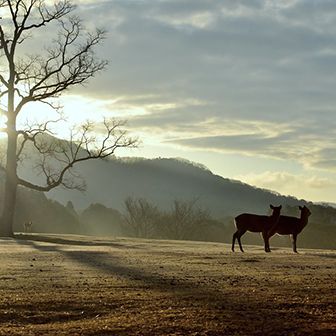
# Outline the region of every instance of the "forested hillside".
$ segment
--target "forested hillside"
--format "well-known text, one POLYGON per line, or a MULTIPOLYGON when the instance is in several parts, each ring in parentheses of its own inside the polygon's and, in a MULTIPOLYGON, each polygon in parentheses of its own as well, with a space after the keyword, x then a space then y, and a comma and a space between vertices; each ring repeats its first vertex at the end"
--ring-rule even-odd
MULTIPOLYGON (((315 204, 280 195, 269 191, 255 188, 237 181, 228 180, 213 174, 204 167, 186 161, 169 159, 144 160, 140 159, 112 160, 96 162, 80 167, 79 171, 85 179, 88 187, 86 194, 57 188, 53 193, 45 194, 25 189, 19 190, 14 230, 23 232, 23 222, 33 221, 33 232, 74 233, 94 235, 128 236, 163 239, 201 240, 207 241, 230 242, 234 229, 233 218, 241 212, 268 213, 270 203, 283 205, 282 214, 299 216, 298 205, 307 204, 312 213, 309 223, 300 236, 298 246, 317 248, 336 248, 336 209, 330 206, 315 204)), ((258 234, 246 234, 243 239, 245 243, 261 244, 262 241, 258 234)), ((290 245, 289 237, 272 237, 272 245, 290 245)), ((0 198, 2 204, 2 192, 0 198)))
POLYGON ((88 190, 84 193, 60 189, 53 190, 47 196, 61 202, 72 201, 76 208, 82 209, 93 203, 100 203, 106 206, 122 210, 124 206, 124 200, 128 197, 143 198, 155 204, 161 208, 167 208, 175 200, 188 200, 197 199, 200 204, 209 210, 212 215, 217 218, 224 218, 228 216, 232 216, 245 211, 261 213, 267 211, 270 203, 279 204, 297 205, 301 202, 293 197, 285 197, 279 194, 247 185, 238 181, 230 180, 214 174, 206 168, 184 160, 174 159, 110 159, 112 160, 90 162, 78 167, 78 172, 86 182, 88 190))

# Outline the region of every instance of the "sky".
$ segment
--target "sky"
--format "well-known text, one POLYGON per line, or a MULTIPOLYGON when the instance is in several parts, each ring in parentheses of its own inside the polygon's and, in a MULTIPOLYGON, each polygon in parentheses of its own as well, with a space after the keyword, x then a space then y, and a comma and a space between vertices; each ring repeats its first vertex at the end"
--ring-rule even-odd
POLYGON ((103 116, 127 119, 129 132, 140 137, 140 148, 115 153, 122 156, 157 157, 180 157, 203 164, 216 174, 288 195, 315 201, 336 202, 336 1, 331 0, 131 0, 73 0, 78 6, 76 12, 90 28, 101 27, 108 30, 106 41, 97 50, 97 56, 109 60, 109 67, 86 86, 74 89, 61 98, 65 113, 72 122, 89 118, 97 120, 103 116))

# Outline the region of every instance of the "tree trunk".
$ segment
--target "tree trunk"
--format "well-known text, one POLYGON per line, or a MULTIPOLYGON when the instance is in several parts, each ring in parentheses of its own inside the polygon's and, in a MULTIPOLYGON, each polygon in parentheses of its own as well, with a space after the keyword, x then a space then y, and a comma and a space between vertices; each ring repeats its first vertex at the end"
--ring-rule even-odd
POLYGON ((16 201, 17 188, 16 165, 16 137, 10 138, 12 137, 8 136, 8 140, 7 159, 5 180, 4 199, 3 210, 2 221, 0 229, 0 235, 3 236, 9 237, 13 236, 13 223, 16 201))
POLYGON ((16 158, 17 144, 16 119, 13 107, 13 95, 9 95, 9 100, 12 99, 9 103, 7 127, 8 142, 7 143, 6 168, 5 180, 4 199, 2 218, 1 222, 0 231, 0 236, 7 237, 13 237, 13 223, 16 203, 17 185, 18 187, 17 176, 17 156, 16 158))
POLYGON ((0 236, 5 237, 13 237, 13 224, 15 209, 16 202, 17 186, 16 181, 12 179, 12 174, 6 172, 6 179, 5 190, 3 214, 2 217, 0 231, 0 236))

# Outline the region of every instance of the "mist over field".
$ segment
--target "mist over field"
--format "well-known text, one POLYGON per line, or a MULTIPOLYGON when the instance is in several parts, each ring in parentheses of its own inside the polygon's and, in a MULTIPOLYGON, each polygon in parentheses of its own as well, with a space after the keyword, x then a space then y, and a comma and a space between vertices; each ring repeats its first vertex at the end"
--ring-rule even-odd
MULTIPOLYGON (((71 233, 105 236, 127 236, 143 238, 173 239, 223 242, 230 243, 235 230, 234 219, 238 214, 246 212, 266 215, 270 214, 269 204, 283 205, 282 214, 299 217, 300 212, 298 207, 307 204, 312 213, 307 226, 300 235, 298 243, 300 247, 323 248, 336 248, 335 234, 336 230, 336 209, 330 206, 317 204, 304 200, 299 200, 294 197, 284 196, 272 191, 256 188, 235 180, 226 179, 214 174, 204 166, 179 159, 156 159, 148 160, 139 158, 112 159, 79 165, 76 171, 86 183, 86 192, 58 188, 46 194, 21 189, 19 193, 17 211, 15 217, 15 231, 24 232, 24 222, 32 221, 32 232, 71 233)), ((274 246, 290 246, 291 242, 289 236, 274 236, 271 241, 274 246)), ((243 239, 246 243, 263 244, 261 236, 256 233, 247 233, 243 239)), ((32 175, 31 179, 38 178, 32 175)))

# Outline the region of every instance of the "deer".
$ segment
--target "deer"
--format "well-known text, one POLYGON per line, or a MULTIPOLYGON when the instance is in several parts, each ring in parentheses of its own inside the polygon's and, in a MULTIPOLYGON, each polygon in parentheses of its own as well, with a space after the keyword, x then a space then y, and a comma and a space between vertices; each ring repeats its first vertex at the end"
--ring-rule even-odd
POLYGON ((26 221, 25 223, 24 221, 23 228, 24 226, 24 231, 25 233, 33 231, 32 230, 32 221, 26 221))
POLYGON ((235 219, 235 223, 237 230, 233 235, 232 244, 232 251, 234 252, 235 241, 237 238, 241 252, 244 252, 241 242, 241 238, 247 231, 254 232, 261 232, 263 237, 264 243, 265 252, 271 252, 269 244, 269 238, 267 234, 271 228, 275 227, 279 219, 282 206, 277 206, 269 205, 272 210, 272 214, 270 216, 245 213, 238 215, 235 219))
POLYGON ((304 228, 308 223, 308 219, 312 212, 305 206, 299 206, 301 213, 300 218, 289 216, 281 215, 278 222, 273 225, 267 234, 267 239, 270 239, 274 234, 285 235, 292 235, 292 244, 294 253, 298 253, 296 244, 298 235, 304 228))

